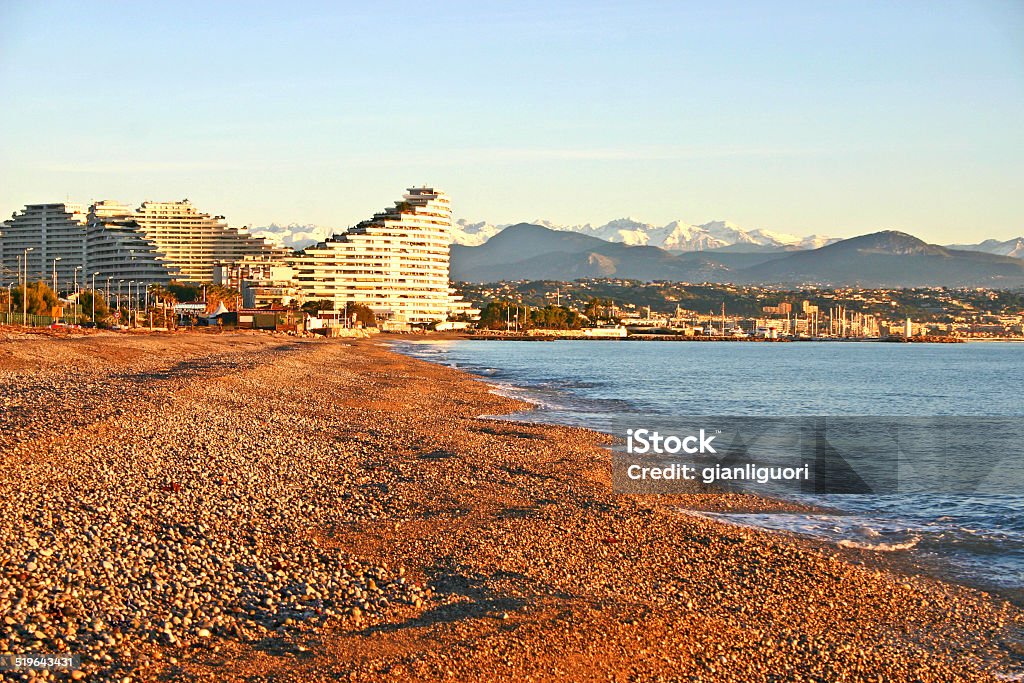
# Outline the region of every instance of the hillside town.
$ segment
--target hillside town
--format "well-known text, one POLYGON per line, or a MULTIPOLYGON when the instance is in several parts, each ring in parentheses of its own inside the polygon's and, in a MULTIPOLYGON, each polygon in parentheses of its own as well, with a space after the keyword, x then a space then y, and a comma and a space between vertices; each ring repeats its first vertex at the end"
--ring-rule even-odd
POLYGON ((605 279, 590 279, 571 282, 527 281, 481 284, 459 283, 457 291, 483 308, 481 328, 522 330, 545 327, 544 310, 565 309, 566 327, 620 325, 634 335, 657 333, 695 338, 828 339, 844 338, 969 339, 1024 339, 1024 293, 1004 290, 929 288, 896 289, 810 288, 793 290, 764 286, 738 286, 706 283, 696 284, 605 279))

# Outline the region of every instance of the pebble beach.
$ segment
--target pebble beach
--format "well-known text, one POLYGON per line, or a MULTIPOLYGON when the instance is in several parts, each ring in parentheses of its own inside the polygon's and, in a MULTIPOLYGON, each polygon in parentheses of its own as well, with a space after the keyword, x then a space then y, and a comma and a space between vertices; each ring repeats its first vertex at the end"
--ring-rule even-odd
POLYGON ((318 340, 255 334, 28 334, 8 328, 0 332, 0 655, 73 653, 82 659, 77 671, 3 671, 8 680, 163 681, 1006 681, 1024 672, 1024 610, 997 596, 883 565, 860 551, 831 547, 683 513, 682 509, 704 510, 770 507, 774 503, 731 494, 691 496, 612 495, 606 436, 584 429, 508 421, 495 417, 528 408, 465 373, 399 355, 380 339, 318 340))

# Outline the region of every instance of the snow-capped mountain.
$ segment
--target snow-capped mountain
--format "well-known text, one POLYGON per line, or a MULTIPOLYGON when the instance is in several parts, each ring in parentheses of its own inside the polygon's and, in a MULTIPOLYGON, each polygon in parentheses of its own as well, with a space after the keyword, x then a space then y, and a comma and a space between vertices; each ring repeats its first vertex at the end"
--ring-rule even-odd
POLYGON ((536 220, 531 223, 552 229, 575 232, 634 246, 654 246, 673 251, 699 251, 726 248, 751 251, 812 249, 827 245, 838 240, 818 235, 801 237, 759 229, 747 230, 727 221, 714 221, 699 225, 677 220, 662 226, 645 223, 628 217, 614 220, 604 225, 594 226, 590 224, 574 225, 560 225, 544 220, 536 220))
POLYGON ((985 252, 993 254, 1018 258, 1024 258, 1024 236, 1005 241, 1000 241, 993 239, 986 240, 977 244, 967 244, 947 245, 951 249, 985 252))
POLYGON ((464 219, 457 219, 452 227, 453 241, 454 243, 466 246, 479 246, 504 229, 506 225, 495 225, 485 222, 481 222, 471 223, 464 219))
POLYGON ((282 245, 295 249, 301 249, 324 240, 332 235, 336 230, 325 226, 297 224, 280 225, 271 223, 270 225, 250 228, 249 231, 254 235, 271 239, 282 245))
MULTIPOLYGON (((345 230, 310 224, 290 224, 286 225, 270 224, 271 225, 250 228, 250 232, 257 236, 266 237, 294 249, 301 249, 324 240, 336 232, 341 232, 345 230)), ((507 226, 498 226, 484 222, 472 223, 464 219, 458 219, 453 226, 452 230, 454 243, 469 246, 477 246, 485 242, 507 226)))
MULTIPOLYGON (((699 225, 677 220, 662 226, 646 223, 627 217, 601 225, 584 224, 564 225, 541 219, 530 222, 554 230, 574 232, 633 246, 654 246, 673 251, 702 251, 716 249, 726 249, 736 251, 774 251, 812 249, 827 245, 838 240, 817 235, 802 237, 760 229, 746 230, 728 221, 714 221, 699 225)), ((279 225, 271 224, 249 229, 253 234, 270 238, 288 247, 300 249, 323 240, 335 232, 334 228, 324 226, 300 224, 279 225)), ((486 221, 472 222, 465 219, 457 219, 452 228, 453 243, 465 246, 479 246, 506 228, 509 224, 492 224, 486 221)))

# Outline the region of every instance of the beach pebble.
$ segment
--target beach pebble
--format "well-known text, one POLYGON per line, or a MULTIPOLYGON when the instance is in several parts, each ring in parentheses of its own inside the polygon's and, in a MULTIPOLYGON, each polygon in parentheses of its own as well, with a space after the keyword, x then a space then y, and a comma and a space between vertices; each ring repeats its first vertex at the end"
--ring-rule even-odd
MULTIPOLYGON (((83 659, 72 680, 254 680, 268 674, 239 655, 255 650, 309 665, 285 677, 318 678, 321 663, 344 680, 435 680, 444 674, 477 680, 589 680, 600 674, 631 680, 749 681, 772 675, 778 680, 988 680, 985 661, 1012 630, 1024 628, 1019 609, 921 578, 907 579, 794 540, 679 513, 682 506, 743 510, 767 504, 731 494, 663 501, 612 493, 600 436, 582 429, 478 418, 525 407, 449 369, 409 361, 376 349, 272 337, 194 335, 56 340, 0 337, 0 539, 0 650, 73 652, 83 659), (351 636, 361 639, 357 661, 346 659, 351 636)), ((67 680, 63 673, 35 680, 67 680)))

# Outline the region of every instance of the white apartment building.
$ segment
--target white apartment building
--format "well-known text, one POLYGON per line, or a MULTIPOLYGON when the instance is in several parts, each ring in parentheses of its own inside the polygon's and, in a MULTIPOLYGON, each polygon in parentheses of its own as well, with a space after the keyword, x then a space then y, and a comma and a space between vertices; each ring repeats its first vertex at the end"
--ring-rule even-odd
POLYGON ((0 286, 19 281, 19 258, 27 255, 29 280, 51 282, 55 258, 59 290, 71 292, 76 277, 80 286, 95 279, 164 285, 172 280, 197 283, 213 282, 215 263, 240 261, 247 258, 270 260, 281 265, 293 252, 240 229, 228 226, 223 217, 198 212, 187 200, 179 202, 144 202, 138 210, 115 201, 105 200, 93 203, 87 211, 83 204, 59 203, 29 205, 0 226, 0 286))
POLYGON ((166 285, 179 274, 176 266, 170 265, 140 229, 132 209, 116 201, 104 200, 91 205, 88 215, 85 266, 85 274, 90 280, 95 272, 97 282, 116 281, 166 285))
POLYGON ((291 251, 248 233, 244 228, 235 228, 228 225, 223 216, 215 216, 197 211, 187 199, 179 202, 144 202, 133 215, 141 230, 167 262, 180 270, 176 279, 183 282, 204 283, 213 282, 215 263, 240 261, 246 257, 269 257, 283 260, 291 251))
POLYGON ((84 263, 87 215, 83 204, 61 203, 27 205, 20 213, 13 213, 11 219, 0 224, 0 286, 19 282, 26 270, 26 265, 19 260, 27 257, 27 275, 30 282, 43 280, 51 284, 55 265, 59 289, 67 291, 76 274, 80 276, 84 263))
POLYGON ((329 300, 335 311, 342 310, 347 303, 367 305, 380 319, 415 324, 444 321, 458 304, 449 293, 449 247, 451 240, 451 209, 448 196, 433 187, 409 188, 401 201, 370 219, 301 252, 295 258, 297 279, 307 301, 329 300))

